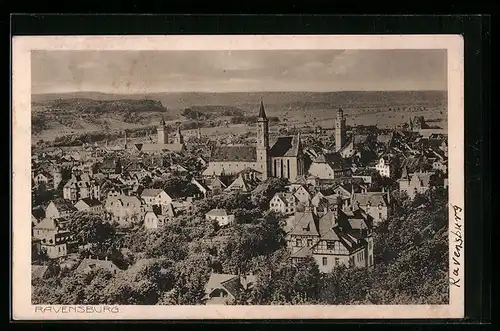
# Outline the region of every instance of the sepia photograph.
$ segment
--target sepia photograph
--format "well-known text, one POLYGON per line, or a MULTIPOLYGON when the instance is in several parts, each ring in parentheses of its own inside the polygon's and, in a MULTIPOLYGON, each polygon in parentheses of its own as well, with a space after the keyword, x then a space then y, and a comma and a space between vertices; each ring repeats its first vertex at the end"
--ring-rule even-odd
POLYGON ((21 37, 13 45, 13 134, 14 138, 13 189, 14 300, 24 316, 35 318, 115 318, 119 315, 135 318, 201 318, 304 318, 463 317, 463 121, 462 40, 455 36, 378 36, 317 36, 317 40, 290 36, 230 36, 228 41, 216 36, 142 37, 21 37))

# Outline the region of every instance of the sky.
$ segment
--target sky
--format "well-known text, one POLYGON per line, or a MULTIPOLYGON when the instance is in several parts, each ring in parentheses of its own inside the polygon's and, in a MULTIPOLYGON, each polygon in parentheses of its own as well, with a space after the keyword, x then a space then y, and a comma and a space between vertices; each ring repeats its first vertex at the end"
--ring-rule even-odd
POLYGON ((32 93, 96 92, 125 94, 131 93, 182 92, 251 92, 274 91, 304 91, 317 92, 352 91, 447 90, 447 67, 446 50, 276 50, 262 51, 257 51, 33 51, 31 67, 32 77, 32 93))

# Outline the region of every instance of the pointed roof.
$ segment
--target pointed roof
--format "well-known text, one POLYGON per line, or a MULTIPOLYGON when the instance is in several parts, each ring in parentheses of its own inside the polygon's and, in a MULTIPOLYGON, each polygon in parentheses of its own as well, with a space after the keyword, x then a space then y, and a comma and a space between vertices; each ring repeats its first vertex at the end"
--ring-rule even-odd
POLYGON ((259 113, 258 119, 261 120, 267 120, 267 118, 264 107, 263 100, 261 100, 260 108, 259 113))

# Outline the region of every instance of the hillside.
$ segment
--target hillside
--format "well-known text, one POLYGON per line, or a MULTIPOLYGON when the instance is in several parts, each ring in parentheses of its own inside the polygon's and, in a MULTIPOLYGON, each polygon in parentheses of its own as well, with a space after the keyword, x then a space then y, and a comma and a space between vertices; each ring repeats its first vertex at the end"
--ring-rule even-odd
POLYGON ((268 116, 277 117, 283 126, 313 126, 334 127, 335 110, 342 106, 349 125, 364 125, 373 124, 383 127, 392 127, 407 121, 410 116, 423 116, 440 127, 445 128, 447 116, 447 92, 437 91, 398 91, 392 92, 319 92, 205 93, 190 92, 182 93, 164 93, 123 95, 88 92, 53 94, 32 94, 32 132, 36 139, 51 140, 58 136, 77 133, 83 133, 104 130, 136 129, 157 124, 161 117, 175 126, 180 122, 191 122, 189 127, 203 126, 211 129, 206 132, 214 135, 245 132, 251 130, 250 126, 231 126, 246 121, 233 121, 232 117, 255 116, 261 99, 264 100, 268 116))

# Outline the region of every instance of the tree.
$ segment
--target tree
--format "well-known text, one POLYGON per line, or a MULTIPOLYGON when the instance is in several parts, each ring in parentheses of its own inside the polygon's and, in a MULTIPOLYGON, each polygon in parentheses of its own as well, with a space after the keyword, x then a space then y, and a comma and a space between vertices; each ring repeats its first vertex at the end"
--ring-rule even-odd
POLYGON ((320 277, 318 266, 312 257, 303 260, 297 263, 292 263, 290 259, 290 254, 286 248, 277 251, 265 259, 259 259, 256 263, 255 267, 258 272, 257 277, 257 281, 250 295, 250 299, 253 304, 258 304, 262 305, 271 304, 294 304, 306 302, 315 302, 318 294, 320 277))

